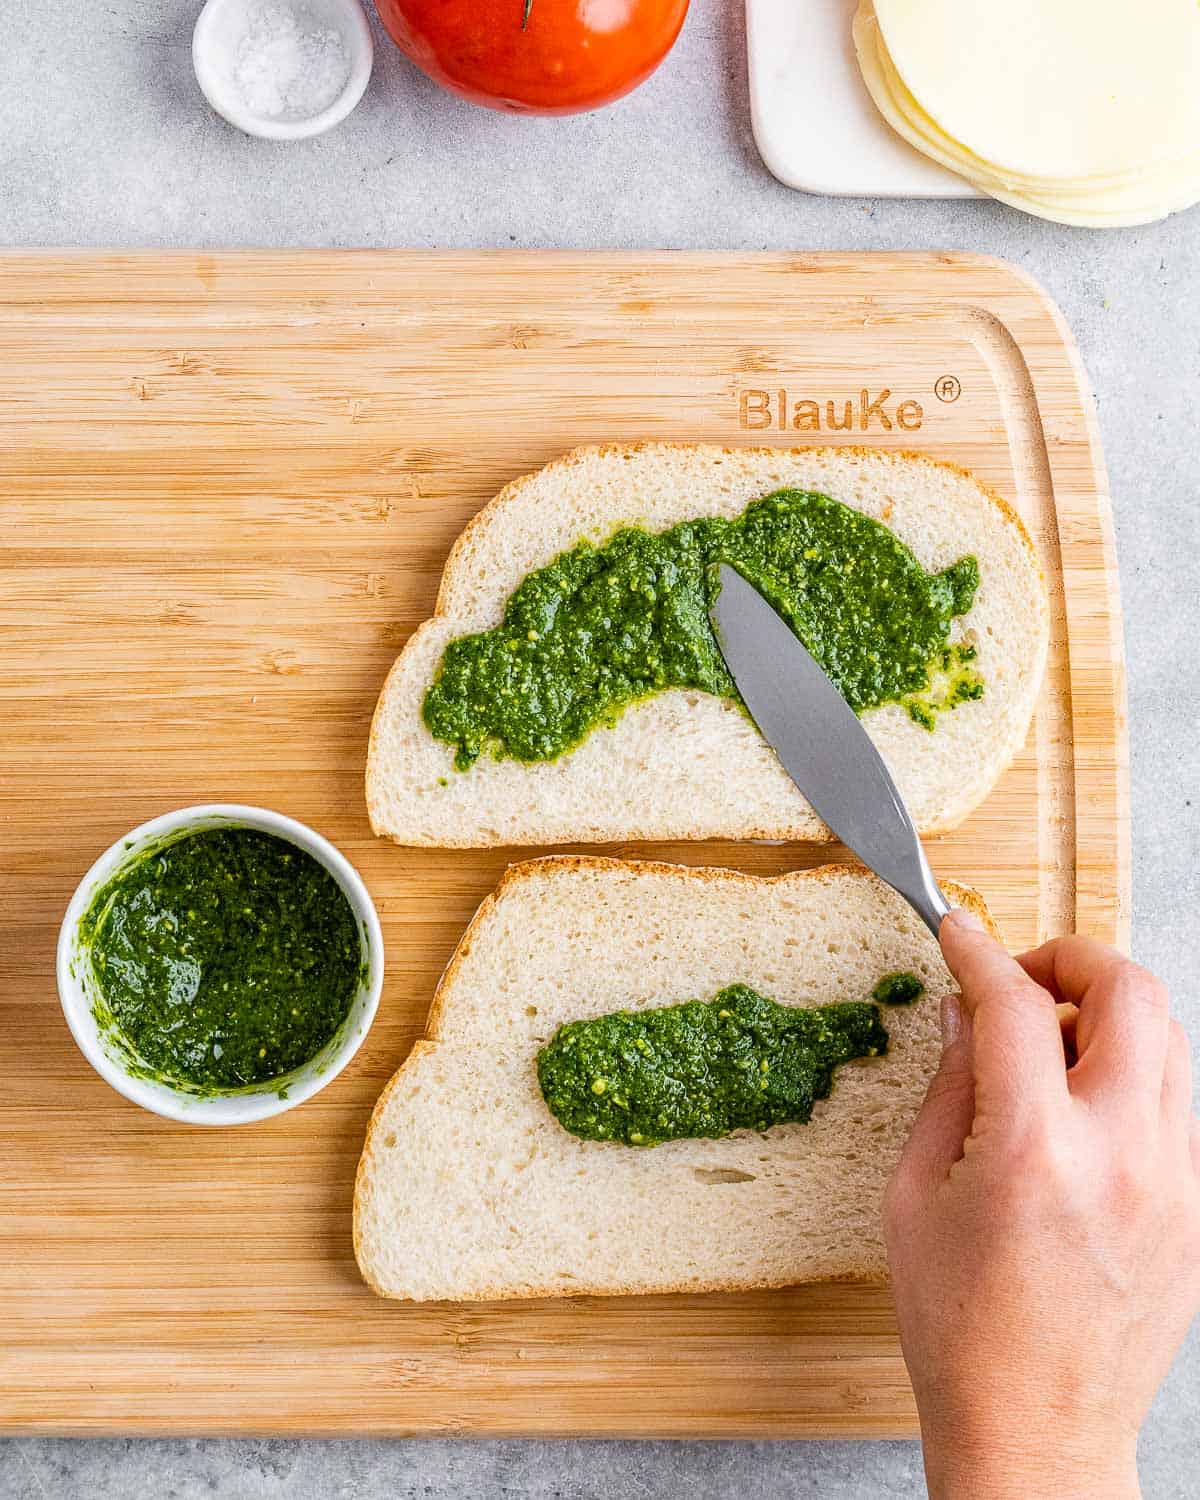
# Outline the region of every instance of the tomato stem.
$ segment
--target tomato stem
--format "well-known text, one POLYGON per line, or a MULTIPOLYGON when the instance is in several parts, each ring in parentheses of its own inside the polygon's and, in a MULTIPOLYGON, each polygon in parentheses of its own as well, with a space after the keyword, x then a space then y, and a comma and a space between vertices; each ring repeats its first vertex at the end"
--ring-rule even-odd
POLYGON ((524 0, 521 28, 524 32, 527 26, 532 7, 533 0, 524 0))

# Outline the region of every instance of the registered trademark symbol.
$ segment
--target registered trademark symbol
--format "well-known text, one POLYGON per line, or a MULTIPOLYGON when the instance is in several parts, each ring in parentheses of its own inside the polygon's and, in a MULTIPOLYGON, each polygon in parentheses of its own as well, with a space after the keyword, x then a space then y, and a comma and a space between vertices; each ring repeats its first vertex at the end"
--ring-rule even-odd
POLYGON ((952 375, 944 375, 935 382, 934 392, 938 399, 944 403, 952 403, 957 401, 962 393, 962 386, 960 380, 952 375))

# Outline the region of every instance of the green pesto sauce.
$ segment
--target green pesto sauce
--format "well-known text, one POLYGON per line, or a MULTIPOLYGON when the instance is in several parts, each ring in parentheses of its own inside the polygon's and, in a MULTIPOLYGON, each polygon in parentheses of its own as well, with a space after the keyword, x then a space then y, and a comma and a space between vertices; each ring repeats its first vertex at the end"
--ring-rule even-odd
POLYGON ((139 1072, 195 1091, 214 1092, 254 1085, 279 1077, 311 1059, 333 1037, 349 1012, 361 978, 361 943, 353 911, 336 881, 318 861, 287 841, 249 828, 222 828, 191 833, 148 852, 115 875, 95 896, 79 930, 102 998, 101 1011, 135 1055, 139 1072))
POLYGON ((626 526, 601 547, 584 541, 526 577, 510 597, 499 627, 450 642, 423 703, 423 718, 432 735, 456 747, 455 766, 464 771, 484 752, 525 762, 551 760, 577 744, 597 725, 613 723, 628 704, 673 686, 738 698, 711 629, 707 612, 717 586, 716 563, 730 562, 773 603, 858 713, 888 702, 902 703, 916 722, 932 730, 938 713, 983 694, 983 679, 969 666, 975 650, 949 641, 951 622, 970 608, 979 582, 978 563, 968 555, 939 574, 929 574, 888 527, 819 493, 781 490, 749 505, 737 519, 697 519, 658 533, 626 526))
POLYGON ((883 976, 872 991, 872 999, 882 1004, 891 1005, 904 1005, 913 1003, 924 994, 924 985, 917 976, 909 972, 892 972, 883 976))
MULTIPOLYGON (((885 1055, 889 1039, 876 1003, 850 1001, 813 1008, 783 1006, 742 984, 726 987, 714 999, 637 1012, 623 1011, 563 1025, 537 1056, 538 1081, 549 1109, 568 1132, 585 1139, 649 1147, 674 1138, 719 1138, 741 1128, 763 1131, 782 1122, 808 1122, 816 1102, 830 1095, 835 1067, 852 1059, 885 1055)), ((911 1003, 924 989, 913 974, 887 975, 874 994, 886 1003, 911 1003)))

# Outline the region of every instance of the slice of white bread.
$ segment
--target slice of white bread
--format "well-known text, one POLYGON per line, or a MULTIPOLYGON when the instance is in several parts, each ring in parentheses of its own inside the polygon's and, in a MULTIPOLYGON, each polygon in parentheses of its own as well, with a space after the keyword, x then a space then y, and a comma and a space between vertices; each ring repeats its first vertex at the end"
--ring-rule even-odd
POLYGON ((728 701, 694 690, 672 689, 627 707, 613 726, 597 728, 578 747, 554 761, 530 765, 482 756, 468 772, 453 769, 454 748, 429 734, 420 710, 449 640, 498 625, 510 595, 525 576, 585 538, 601 543, 624 523, 661 530, 688 518, 737 515, 752 501, 782 486, 818 490, 889 525, 928 570, 940 570, 971 553, 980 561, 981 581, 973 606, 953 631, 975 645, 986 691, 981 699, 940 715, 934 733, 919 727, 898 704, 870 710, 862 719, 888 763, 920 831, 931 834, 954 827, 982 800, 1024 741, 1044 670, 1049 623, 1042 579, 1032 542, 1013 510, 964 471, 917 455, 850 449, 728 449, 712 446, 643 444, 581 449, 511 484, 466 527, 447 560, 434 616, 413 634, 386 681, 375 712, 365 780, 372 829, 403 844, 466 847, 643 839, 757 838, 826 841, 831 836, 744 714, 728 701))
MULTIPOLYGON (((514 866, 475 916, 439 986, 426 1033, 384 1091, 373 1114, 356 1180, 354 1247, 365 1280, 383 1296, 422 1301, 756 1288, 820 1279, 883 1279, 886 1269, 880 1221, 881 1196, 939 1057, 939 997, 954 990, 936 943, 901 899, 864 871, 833 866, 766 880, 724 870, 562 855, 514 866), (742 981, 783 1004, 806 1005, 866 999, 883 974, 899 970, 918 974, 928 991, 916 1004, 882 1010, 890 1039, 887 1057, 844 1064, 810 1122, 642 1148, 576 1139, 551 1116, 537 1084, 535 1055, 566 1021, 711 997, 727 985, 742 981)), ((948 899, 990 918, 975 893, 946 885, 948 899)))

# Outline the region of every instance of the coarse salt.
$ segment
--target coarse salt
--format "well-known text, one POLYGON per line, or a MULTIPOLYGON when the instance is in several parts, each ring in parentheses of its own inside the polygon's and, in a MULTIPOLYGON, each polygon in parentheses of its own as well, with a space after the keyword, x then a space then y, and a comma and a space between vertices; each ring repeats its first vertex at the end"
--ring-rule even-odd
POLYGON ((234 55, 233 78, 247 108, 259 117, 275 119, 310 119, 329 107, 344 90, 350 74, 350 59, 343 37, 336 29, 318 24, 307 7, 290 5, 284 0, 251 0, 246 13, 246 27, 234 55))

